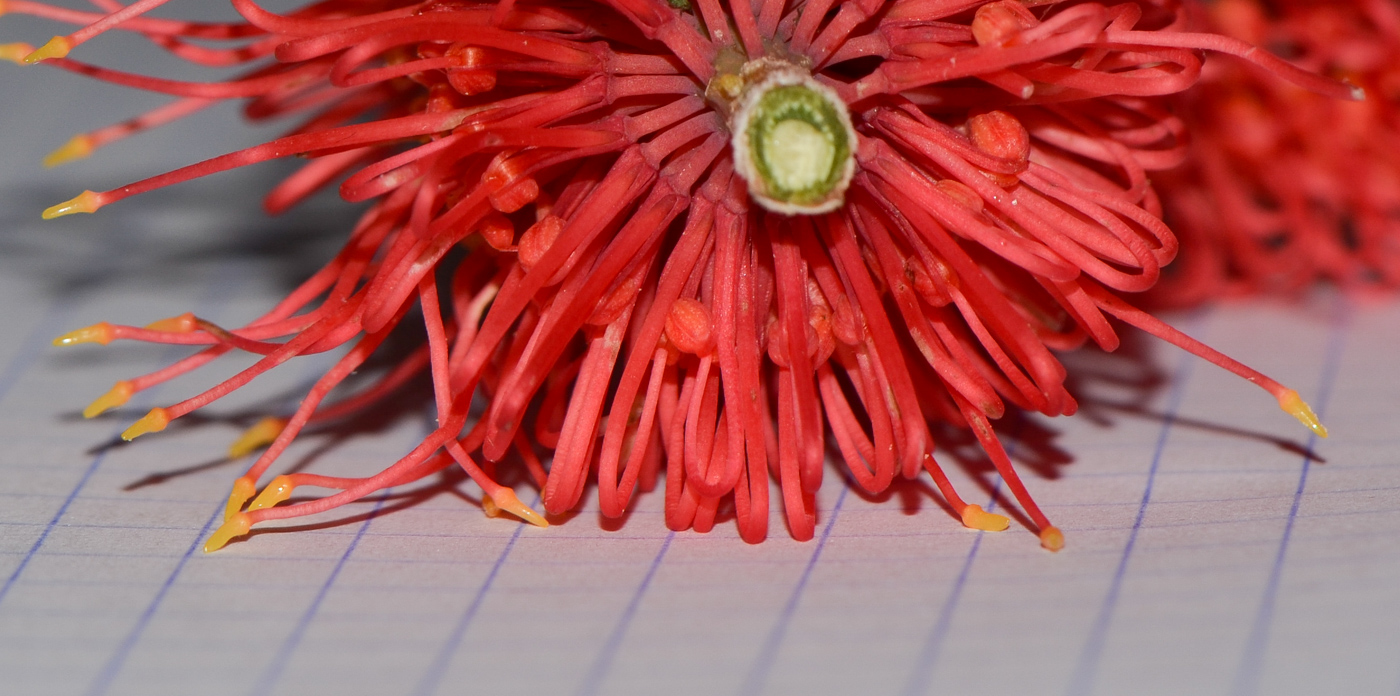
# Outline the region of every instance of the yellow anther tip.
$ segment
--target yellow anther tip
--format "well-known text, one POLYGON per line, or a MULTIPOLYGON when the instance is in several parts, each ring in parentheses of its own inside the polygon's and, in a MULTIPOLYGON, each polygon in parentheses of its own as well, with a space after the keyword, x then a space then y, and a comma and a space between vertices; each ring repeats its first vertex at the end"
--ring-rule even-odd
POLYGON ((966 527, 982 531, 999 532, 1008 529, 1010 521, 1007 517, 984 511, 979 505, 970 504, 963 508, 961 515, 963 523, 966 527))
POLYGON ((76 213, 93 213, 101 207, 97 194, 91 191, 85 191, 69 200, 47 208, 42 214, 42 219, 49 220, 76 213))
POLYGON ((255 481, 245 476, 236 480, 232 488, 226 507, 224 518, 227 521, 241 512, 243 506, 256 492, 255 481))
POLYGON ((179 333, 189 333, 195 331, 198 327, 197 318, 191 313, 188 312, 180 315, 163 319, 151 323, 143 327, 149 330, 156 331, 179 333))
POLYGON ((1065 539, 1062 531, 1053 526, 1048 526, 1039 533, 1042 547, 1052 552, 1057 552, 1063 549, 1065 545, 1065 539))
POLYGON ((121 435, 124 440, 129 441, 147 433, 163 431, 171 421, 166 409, 157 407, 153 409, 142 418, 125 430, 121 435))
POLYGON ((87 343, 97 343, 105 346, 111 342, 114 338, 112 326, 106 322, 100 322, 93 325, 69 332, 54 339, 52 343, 57 347, 63 347, 87 343))
POLYGON ((41 162, 47 168, 52 168, 68 162, 88 157, 94 150, 92 139, 87 134, 78 134, 57 149, 47 155, 41 162))
POLYGON ((481 502, 483 511, 486 517, 494 519, 500 517, 502 513, 501 509, 497 506, 493 499, 488 494, 482 498, 481 502))
POLYGON ((249 428, 229 447, 228 454, 229 458, 236 459, 246 456, 254 451, 272 443, 281 433, 288 422, 284 419, 273 417, 266 417, 249 428))
POLYGON ((50 58, 62 58, 67 56, 73 47, 71 43, 65 36, 55 36, 48 42, 23 58, 25 64, 34 64, 50 58))
POLYGON ((511 488, 503 487, 493 495, 487 496, 497 508, 510 513, 535 526, 543 528, 548 528, 549 524, 545 518, 521 502, 511 488))
POLYGON ((295 486, 288 476, 283 475, 274 478, 256 499, 249 505, 249 511, 273 507, 289 498, 295 486))
POLYGON ((88 405, 83 411, 84 418, 93 418, 111 409, 124 405, 134 393, 134 387, 131 382, 123 380, 118 382, 107 392, 88 405))
POLYGON ((1327 428, 1321 424, 1320 420, 1308 404, 1293 390, 1288 390, 1279 397, 1280 408, 1294 417, 1321 438, 1327 438, 1329 434, 1327 428))
POLYGON ((253 522, 247 513, 239 512, 228 518, 214 533, 206 543, 203 550, 207 554, 222 548, 234 539, 246 535, 250 530, 253 522))
POLYGON ((0 44, 0 59, 6 60, 20 65, 24 65, 24 57, 34 52, 34 47, 26 43, 9 43, 5 44, 0 44))

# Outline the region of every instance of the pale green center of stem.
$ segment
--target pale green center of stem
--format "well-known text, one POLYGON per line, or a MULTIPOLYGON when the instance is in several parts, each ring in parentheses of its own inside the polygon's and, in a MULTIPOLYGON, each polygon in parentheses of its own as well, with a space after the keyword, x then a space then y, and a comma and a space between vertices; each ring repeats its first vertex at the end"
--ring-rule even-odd
POLYGON ((790 119, 779 122, 763 135, 759 148, 775 188, 788 191, 820 190, 830 175, 836 152, 835 146, 821 131, 806 121, 790 119))
POLYGON ((824 96, 804 84, 773 87, 761 96, 748 123, 750 153, 755 167, 767 186, 769 196, 775 200, 799 206, 814 205, 826 200, 843 176, 842 170, 850 154, 850 142, 834 105, 824 96))
POLYGON ((740 75, 744 79, 731 122, 736 169, 747 181, 752 198, 765 209, 789 215, 825 213, 840 207, 854 169, 852 153, 855 136, 844 104, 832 90, 816 82, 805 70, 791 64, 771 61, 750 63, 740 75))

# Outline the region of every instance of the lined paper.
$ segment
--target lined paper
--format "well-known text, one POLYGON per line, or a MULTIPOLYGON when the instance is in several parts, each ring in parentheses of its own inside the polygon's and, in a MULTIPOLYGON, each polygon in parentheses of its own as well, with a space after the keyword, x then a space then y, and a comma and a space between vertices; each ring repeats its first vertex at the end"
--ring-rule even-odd
MULTIPOLYGON (((34 165, 46 150, 110 117, 68 110, 51 119, 34 103, 78 103, 75 97, 27 72, 5 70, 7 93, 34 96, 0 103, 7 152, 0 191, 0 692, 22 694, 792 694, 1308 694, 1400 694, 1400 305, 1324 293, 1293 303, 1228 304, 1171 319, 1179 327, 1301 391, 1334 434, 1317 442, 1257 389, 1173 348, 1139 337, 1126 345, 1140 357, 1072 355, 1083 415, 1007 423, 1008 440, 1033 492, 1067 535, 1067 549, 1050 555, 1021 524, 996 535, 965 530, 937 504, 925 480, 873 500, 843 486, 837 468, 827 472, 816 539, 793 543, 776 517, 767 543, 750 547, 725 523, 706 535, 664 529, 660 494, 644 495, 624 524, 604 527, 592 502, 566 523, 543 530, 481 515, 476 488, 456 477, 390 492, 287 530, 262 531, 211 556, 200 553, 232 481, 248 463, 221 460, 223 450, 257 415, 286 407, 327 364, 324 358, 294 361, 200 419, 123 446, 114 437, 149 407, 178 401, 237 369, 228 364, 143 393, 116 413, 86 422, 76 412, 114 381, 158 368, 184 352, 129 344, 56 351, 47 344, 57 333, 101 320, 140 324, 189 310, 232 325, 256 315, 328 254, 352 217, 331 201, 271 222, 255 210, 269 171, 235 173, 111 207, 95 216, 40 223, 37 211, 84 188, 105 188, 185 162, 191 148, 212 154, 239 143, 204 142, 198 127, 115 147, 92 162, 46 173, 34 165)), ((430 412, 389 413, 375 431, 310 436, 285 457, 315 469, 361 476, 390 463, 422 437, 430 412)), ((1001 510, 996 484, 965 445, 949 439, 944 465, 971 501, 1001 510)), ((153 104, 114 96, 112 119, 153 104)), ((200 127, 234 122, 233 113, 217 113, 200 127)))

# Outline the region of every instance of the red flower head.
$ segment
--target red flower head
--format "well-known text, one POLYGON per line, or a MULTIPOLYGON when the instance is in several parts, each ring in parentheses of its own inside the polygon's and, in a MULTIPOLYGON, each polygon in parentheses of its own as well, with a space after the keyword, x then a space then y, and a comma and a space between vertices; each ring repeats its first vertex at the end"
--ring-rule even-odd
POLYGON ((971 429, 1050 550, 1064 543, 1018 477, 990 425, 1010 404, 1054 416, 1076 411, 1055 353, 1091 339, 1108 350, 1119 342, 1105 312, 1184 346, 1268 388, 1286 410, 1323 432, 1297 394, 1167 327, 1116 296, 1150 288, 1178 249, 1145 172, 1178 164, 1184 154, 1183 126, 1160 101, 1197 81, 1201 48, 1235 54, 1307 88, 1346 98, 1354 92, 1224 36, 1186 33, 1183 5, 1173 0, 1106 5, 1078 1, 885 0, 499 0, 324 0, 284 17, 232 0, 246 24, 193 24, 145 17, 160 1, 97 2, 113 14, 90 15, 14 0, 8 8, 87 25, 24 58, 182 98, 133 122, 80 137, 60 158, 224 99, 247 98, 253 115, 311 114, 284 138, 104 193, 86 192, 45 215, 90 212, 131 195, 225 169, 295 154, 312 160, 268 195, 267 208, 279 211, 339 177, 346 200, 375 200, 338 256, 277 307, 245 327, 227 330, 188 314, 143 328, 102 324, 61 337, 60 343, 130 339, 206 346, 168 369, 120 383, 87 410, 90 416, 122 403, 133 393, 238 349, 263 355, 259 363, 196 397, 149 413, 123 434, 128 439, 157 430, 295 356, 349 346, 289 419, 260 423, 236 446, 237 454, 270 445, 234 487, 225 523, 205 549, 217 549, 261 521, 318 513, 459 464, 486 492, 487 508, 546 523, 491 475, 496 463, 521 463, 534 475, 547 514, 571 510, 594 477, 603 515, 616 516, 665 469, 666 523, 671 529, 710 529, 721 506, 732 506, 742 538, 755 543, 767 535, 770 477, 776 478, 788 530, 796 539, 812 538, 829 436, 855 484, 872 493, 926 470, 966 526, 999 531, 1009 522, 959 498, 933 458, 935 418, 971 429), (431 373, 440 427, 391 467, 363 480, 298 473, 275 477, 254 499, 256 483, 307 424, 363 409, 423 369, 431 373), (64 58, 77 45, 110 27, 135 31, 188 60, 213 66, 258 61, 243 77, 215 84, 190 84, 116 72, 64 58), (424 324, 425 345, 374 386, 328 406, 326 396, 409 317, 424 324), (339 490, 326 498, 277 507, 301 485, 339 490), (468 410, 477 395, 489 405, 475 421, 468 410))

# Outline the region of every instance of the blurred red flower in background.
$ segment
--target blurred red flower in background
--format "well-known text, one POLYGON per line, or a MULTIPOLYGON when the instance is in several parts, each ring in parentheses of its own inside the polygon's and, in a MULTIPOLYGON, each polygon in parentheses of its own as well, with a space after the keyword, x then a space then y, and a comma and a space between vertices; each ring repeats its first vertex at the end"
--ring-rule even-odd
POLYGON ((1279 52, 1311 71, 1346 79, 1365 88, 1369 97, 1363 101, 1332 100, 1297 88, 1234 61, 1212 61, 1204 70, 1200 84, 1177 99, 1192 136, 1189 165, 1155 180, 1183 248, 1181 260, 1154 294, 1164 304, 1188 305, 1223 295, 1249 293, 1295 293, 1323 279, 1353 290, 1391 290, 1400 285, 1400 97, 1400 6, 1389 0, 1221 0, 1211 5, 1207 23, 1212 29, 1279 52))

